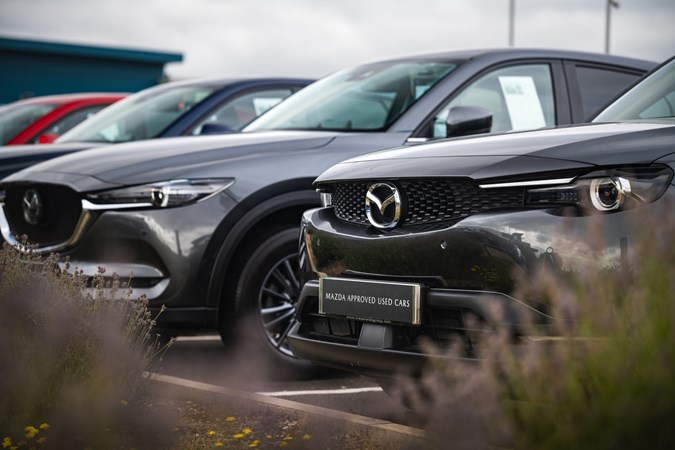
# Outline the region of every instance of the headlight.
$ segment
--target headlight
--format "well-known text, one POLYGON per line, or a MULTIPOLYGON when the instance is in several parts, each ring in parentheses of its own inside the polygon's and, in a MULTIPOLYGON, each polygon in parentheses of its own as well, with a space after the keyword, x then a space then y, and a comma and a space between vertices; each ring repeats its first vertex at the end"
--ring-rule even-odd
POLYGON ((663 194, 673 176, 672 172, 668 167, 659 166, 657 167, 613 169, 599 172, 594 172, 577 178, 568 185, 539 188, 531 188, 526 191, 526 205, 575 205, 588 212, 598 211, 607 212, 622 210, 653 202, 663 194))
POLYGON ((609 211, 619 209, 624 202, 630 198, 632 187, 629 179, 621 177, 606 177, 604 178, 597 178, 591 180, 589 193, 592 205, 599 211, 609 211))
POLYGON ((87 195, 83 203, 84 208, 93 210, 100 209, 154 208, 167 208, 180 206, 205 199, 225 189, 234 183, 234 179, 201 179, 191 180, 183 179, 155 183, 105 191, 87 195))

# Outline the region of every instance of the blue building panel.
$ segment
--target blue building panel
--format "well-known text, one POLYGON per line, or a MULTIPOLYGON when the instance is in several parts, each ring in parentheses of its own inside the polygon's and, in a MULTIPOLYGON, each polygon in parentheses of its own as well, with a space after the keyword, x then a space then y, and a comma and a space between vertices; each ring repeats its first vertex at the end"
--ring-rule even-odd
POLYGON ((42 95, 82 92, 134 92, 155 85, 164 79, 164 64, 171 62, 180 62, 183 58, 181 54, 57 43, 3 38, 0 39, 0 104, 11 102, 21 98, 42 95))

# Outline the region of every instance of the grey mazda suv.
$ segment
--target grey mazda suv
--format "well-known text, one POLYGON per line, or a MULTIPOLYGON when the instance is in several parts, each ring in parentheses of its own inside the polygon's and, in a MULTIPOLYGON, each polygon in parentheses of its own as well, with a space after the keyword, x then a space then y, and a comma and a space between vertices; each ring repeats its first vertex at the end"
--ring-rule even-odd
POLYGON ((93 149, 47 161, 10 176, 2 181, 0 228, 7 242, 16 242, 18 236, 27 235, 42 252, 58 252, 87 274, 94 274, 101 265, 125 278, 133 274, 131 284, 137 293, 147 295, 152 308, 168 308, 159 318, 158 329, 170 335, 218 330, 227 343, 243 329, 251 332, 247 339, 262 346, 270 357, 292 366, 298 363, 288 346, 287 335, 295 320, 295 306, 301 287, 297 274, 297 239, 302 212, 320 204, 312 182, 323 170, 345 159, 371 151, 450 136, 536 128, 580 122, 652 67, 652 63, 602 55, 529 49, 454 52, 395 59, 342 70, 307 87, 264 114, 238 134, 154 140, 93 149))

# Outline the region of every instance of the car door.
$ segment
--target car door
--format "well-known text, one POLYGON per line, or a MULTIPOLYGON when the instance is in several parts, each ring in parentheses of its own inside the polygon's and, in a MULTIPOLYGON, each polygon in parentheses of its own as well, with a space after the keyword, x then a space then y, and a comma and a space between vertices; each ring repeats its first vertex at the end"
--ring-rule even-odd
POLYGON ((412 139, 413 142, 447 137, 445 123, 450 109, 459 106, 474 106, 490 110, 494 118, 490 133, 513 131, 522 131, 571 123, 571 115, 566 82, 561 60, 538 60, 522 61, 499 64, 483 70, 465 82, 463 86, 451 94, 415 132, 412 139))

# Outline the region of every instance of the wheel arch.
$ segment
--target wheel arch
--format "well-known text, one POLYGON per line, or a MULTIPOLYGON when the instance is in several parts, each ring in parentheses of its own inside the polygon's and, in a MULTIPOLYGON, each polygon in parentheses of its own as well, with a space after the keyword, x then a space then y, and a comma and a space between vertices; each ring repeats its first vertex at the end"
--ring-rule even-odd
MULTIPOLYGON (((266 187, 245 199, 221 223, 214 233, 202 263, 201 273, 203 285, 207 286, 206 299, 208 309, 220 310, 221 303, 227 284, 235 282, 238 271, 230 270, 238 265, 236 258, 252 246, 260 232, 265 229, 296 224, 299 228, 301 215, 304 210, 320 205, 320 198, 312 186, 313 179, 298 179, 266 187)), ((213 316, 213 325, 217 327, 218 313, 213 316)))

